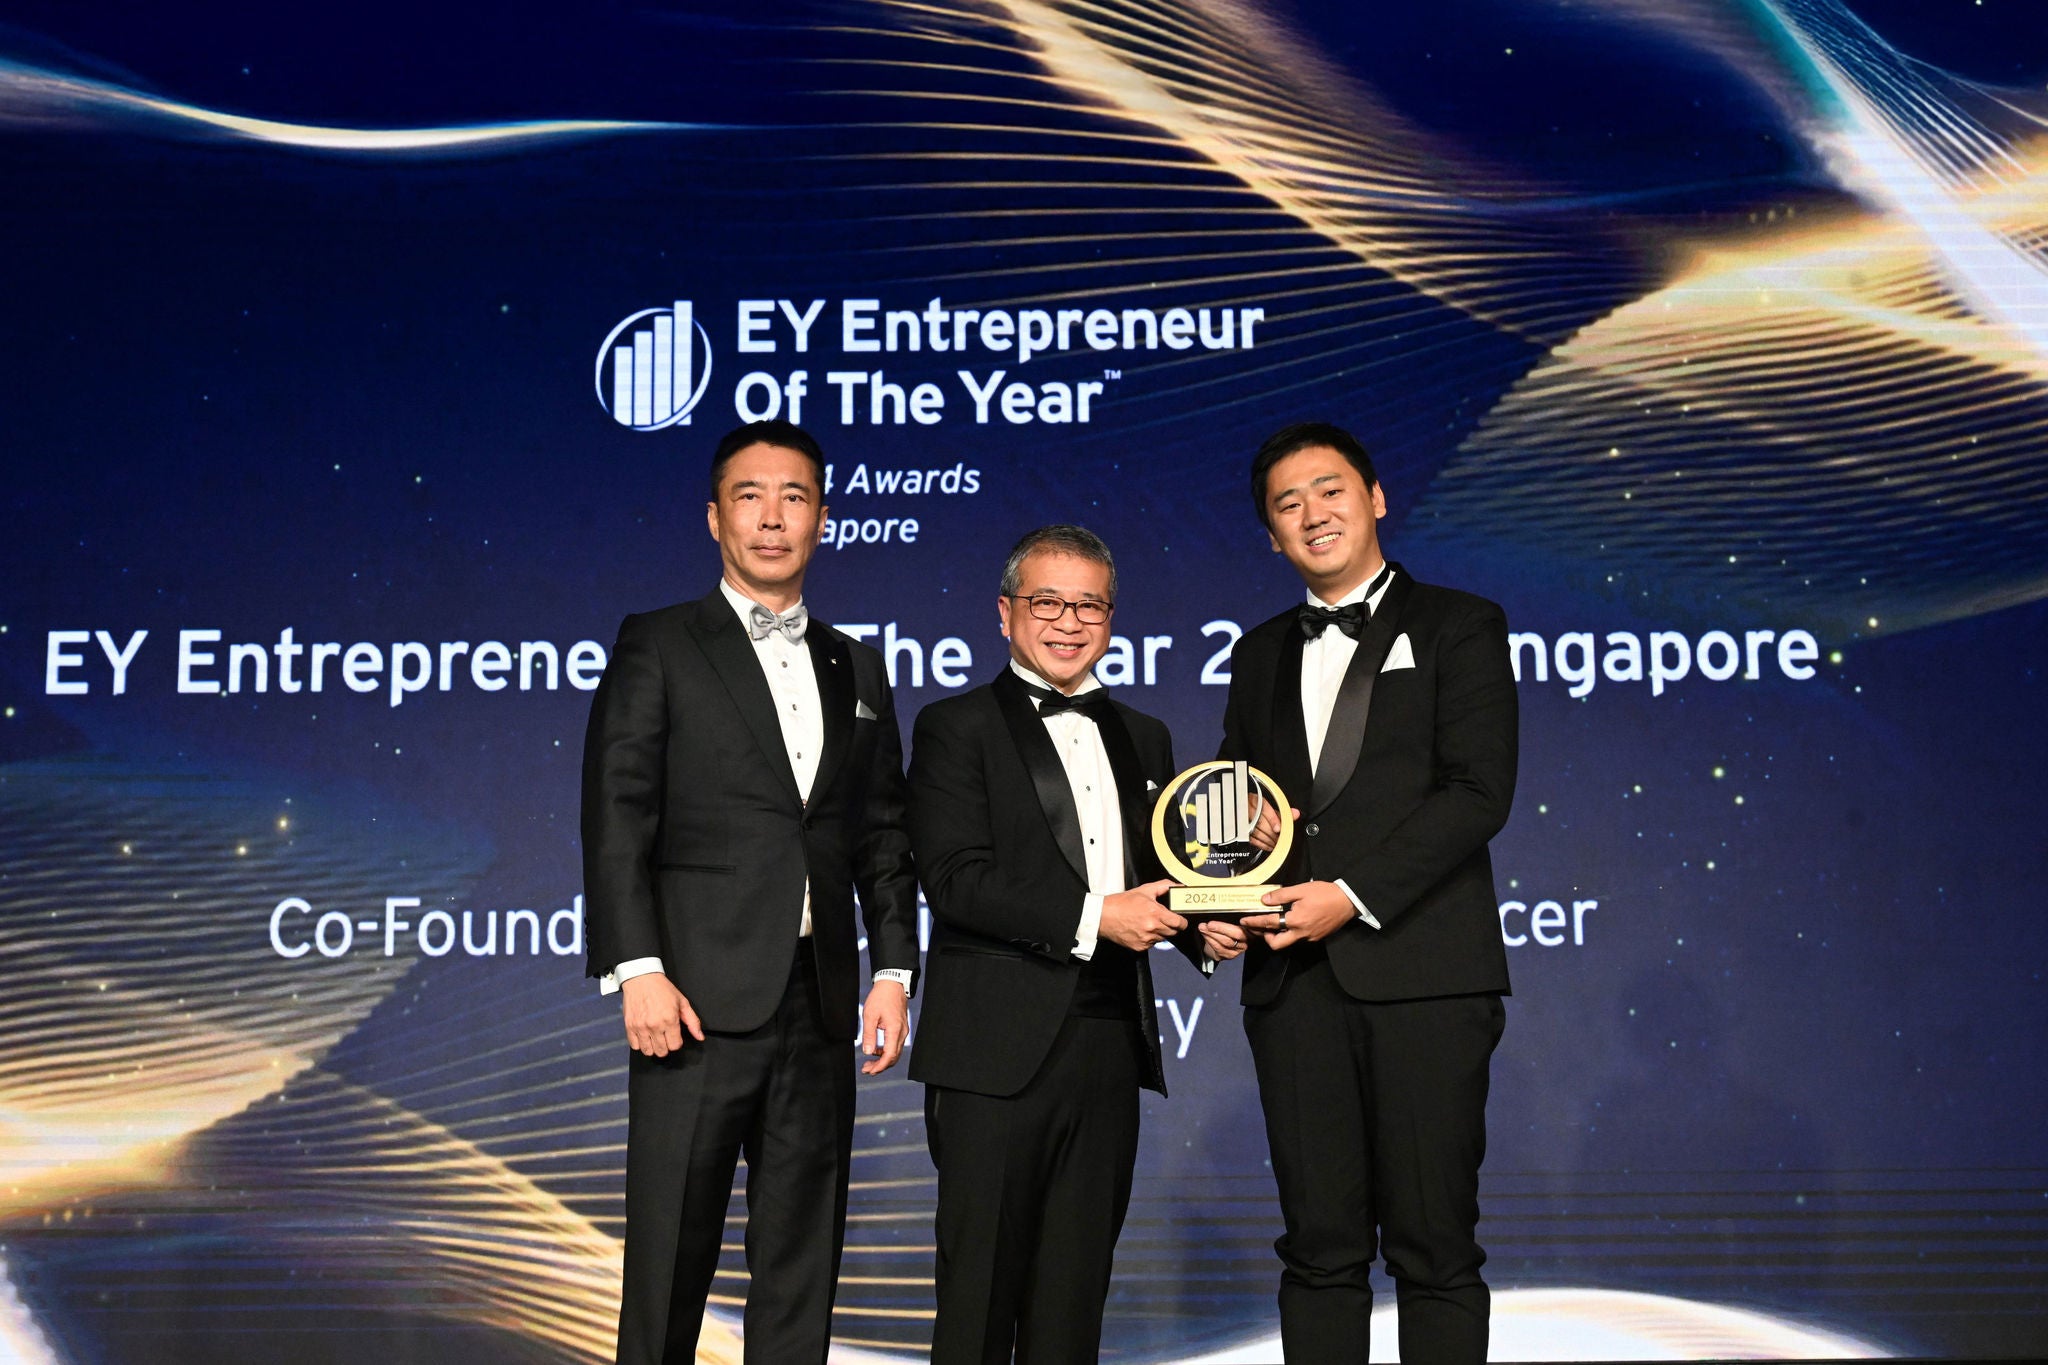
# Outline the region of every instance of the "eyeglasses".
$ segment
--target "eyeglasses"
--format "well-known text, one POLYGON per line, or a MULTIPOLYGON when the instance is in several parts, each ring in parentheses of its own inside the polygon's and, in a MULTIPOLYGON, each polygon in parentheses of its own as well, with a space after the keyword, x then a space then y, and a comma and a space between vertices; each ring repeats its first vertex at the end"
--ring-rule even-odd
POLYGON ((1069 601, 1058 596, 1049 594, 1027 596, 1016 594, 1004 594, 1008 598, 1027 602, 1029 612, 1034 618, 1047 621, 1058 621, 1071 607, 1078 622, 1085 625, 1099 625, 1108 622, 1114 604, 1096 599, 1069 601))

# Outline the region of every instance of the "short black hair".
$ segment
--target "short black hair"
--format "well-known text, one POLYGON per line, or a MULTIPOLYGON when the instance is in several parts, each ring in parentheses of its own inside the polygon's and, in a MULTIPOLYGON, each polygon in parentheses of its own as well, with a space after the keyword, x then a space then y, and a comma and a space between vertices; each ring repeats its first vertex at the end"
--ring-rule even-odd
POLYGON ((1021 565, 1030 555, 1041 551, 1072 556, 1103 565, 1108 570, 1109 601, 1113 604, 1117 594, 1117 572, 1110 550, 1102 539, 1084 527, 1072 524, 1054 524, 1035 529, 1020 539, 1007 557, 1001 578, 1000 591, 1006 596, 1017 596, 1021 587, 1021 565))
POLYGON ((1361 442, 1346 430, 1330 422, 1305 421, 1291 424, 1274 433, 1259 448, 1253 459, 1250 476, 1250 491, 1256 514, 1270 532, 1271 527, 1267 504, 1267 484, 1270 471, 1275 464, 1291 455, 1312 447, 1328 447, 1342 454, 1363 477, 1368 493, 1378 485, 1377 476, 1371 459, 1361 442))
POLYGON ((793 451, 806 457, 813 467, 820 498, 825 494, 825 460, 819 443, 804 429, 788 421, 774 419, 748 423, 728 432, 718 443, 710 465, 710 500, 718 502, 722 476, 731 459, 739 452, 755 444, 764 444, 793 451))

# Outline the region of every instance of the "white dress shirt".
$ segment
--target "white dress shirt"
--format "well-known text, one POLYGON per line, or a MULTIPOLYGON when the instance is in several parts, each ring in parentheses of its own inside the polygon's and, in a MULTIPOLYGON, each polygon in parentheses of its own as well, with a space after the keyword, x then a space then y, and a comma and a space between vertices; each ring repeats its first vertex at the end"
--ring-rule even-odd
MULTIPOLYGON (((1072 953, 1078 960, 1089 961, 1098 942, 1104 896, 1127 889, 1123 828, 1114 775, 1095 720, 1080 711, 1063 711, 1041 719, 1058 752, 1072 791, 1081 832, 1088 884, 1072 953)), ((1013 672, 1031 686, 1043 688, 1052 685, 1013 659, 1010 666, 1013 672)), ((1073 696, 1101 690, 1103 685, 1090 673, 1074 691, 1073 696)), ((1033 706, 1041 701, 1034 694, 1033 706)))
MULTIPOLYGON (((750 640, 773 699, 787 755, 800 797, 807 803, 817 772, 824 736, 824 719, 816 674, 808 643, 789 640, 781 630, 770 630, 763 638, 750 640)), ((601 993, 610 994, 630 977, 665 970, 658 956, 626 960, 600 980, 601 993)), ((755 603, 722 577, 719 588, 745 628, 749 628, 755 603)), ((811 890, 807 879, 800 914, 799 937, 812 935, 811 890)), ((886 969, 875 973, 875 980, 893 979, 909 989, 910 971, 903 969, 886 969)))
MULTIPOLYGON (((1320 762, 1320 757, 1342 681, 1355 654, 1359 642, 1333 625, 1304 643, 1302 663, 1302 706, 1312 777, 1320 762)), ((1363 601, 1375 614, 1394 577, 1390 571, 1374 590, 1375 574, 1335 602, 1325 602, 1312 591, 1306 594, 1308 604, 1332 609, 1363 601)), ((1340 878, 1335 883, 1355 905, 1360 918, 1376 930, 1382 927, 1347 883, 1340 878)))

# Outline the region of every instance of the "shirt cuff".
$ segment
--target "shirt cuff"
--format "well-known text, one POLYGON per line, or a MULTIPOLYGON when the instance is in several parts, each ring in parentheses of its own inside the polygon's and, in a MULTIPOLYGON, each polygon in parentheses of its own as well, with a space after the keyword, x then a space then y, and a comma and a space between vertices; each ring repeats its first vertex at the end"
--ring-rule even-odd
POLYGON ((1105 897, 1098 893, 1087 893, 1084 898, 1081 916, 1076 931, 1072 954, 1075 959, 1084 962, 1090 961, 1097 945, 1105 897))
POLYGON ((1379 930, 1384 927, 1370 912, 1359 897, 1342 878, 1338 878, 1334 884, 1341 889, 1354 906, 1357 912, 1358 918, 1375 930, 1379 930))
POLYGON ((660 957, 644 957, 625 961, 617 965, 614 970, 599 979, 601 995, 617 994, 623 982, 637 976, 666 971, 660 957))
POLYGON ((910 969, 878 969, 873 973, 872 982, 892 981, 902 986, 908 995, 914 975, 910 969))

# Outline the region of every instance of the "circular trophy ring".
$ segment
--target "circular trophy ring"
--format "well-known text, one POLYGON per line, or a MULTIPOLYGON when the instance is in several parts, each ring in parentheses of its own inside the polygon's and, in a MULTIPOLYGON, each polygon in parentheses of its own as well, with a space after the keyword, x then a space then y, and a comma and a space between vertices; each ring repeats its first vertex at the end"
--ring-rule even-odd
POLYGON ((1294 833, 1294 820, 1289 804, 1276 783, 1260 769, 1228 760, 1214 760, 1192 766, 1176 776, 1155 805, 1152 826, 1154 848, 1167 874, 1182 884, 1192 886, 1260 885, 1283 865, 1291 849, 1294 833), (1278 832, 1274 848, 1243 870, 1226 877, 1198 871, 1167 836, 1167 815, 1186 800, 1186 792, 1212 775, 1231 772, 1241 767, 1249 780, 1243 796, 1254 797, 1260 804, 1245 819, 1247 827, 1256 823, 1259 812, 1269 803, 1278 814, 1278 832))

